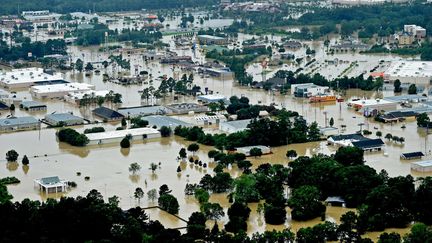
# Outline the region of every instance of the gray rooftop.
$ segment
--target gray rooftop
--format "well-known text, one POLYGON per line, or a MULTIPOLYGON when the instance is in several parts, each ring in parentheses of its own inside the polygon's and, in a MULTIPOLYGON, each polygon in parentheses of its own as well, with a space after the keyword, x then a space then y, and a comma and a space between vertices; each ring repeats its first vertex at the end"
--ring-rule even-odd
POLYGON ((139 107, 119 108, 118 111, 120 113, 124 116, 126 117, 129 116, 144 116, 148 115, 165 114, 170 113, 170 110, 167 108, 163 106, 141 106, 139 107))
POLYGON ((245 119, 247 120, 242 120, 228 121, 220 124, 228 125, 234 127, 236 129, 243 129, 248 128, 246 127, 250 124, 251 120, 252 119, 245 119))
POLYGON ((429 160, 425 161, 413 162, 412 164, 416 165, 420 167, 432 167, 432 160, 429 160))
POLYGON ((51 176, 53 177, 48 177, 42 178, 40 179, 41 183, 41 184, 46 185, 53 185, 61 182, 60 181, 60 180, 58 176, 51 176))
POLYGON ((46 105, 40 102, 36 101, 25 101, 21 102, 21 104, 24 108, 28 107, 26 108, 40 107, 45 106, 46 108, 46 105))
POLYGON ((45 119, 49 119, 58 122, 76 120, 82 120, 83 118, 73 115, 69 113, 55 113, 53 114, 49 114, 45 116, 45 119))
POLYGON ((154 126, 155 125, 159 128, 163 126, 174 128, 178 126, 190 127, 193 124, 188 123, 172 117, 167 116, 155 115, 153 116, 147 116, 141 119, 147 120, 148 121, 150 126, 154 126))
POLYGON ((399 96, 395 96, 387 97, 383 98, 383 99, 395 102, 409 101, 422 100, 426 100, 429 98, 419 95, 401 95, 399 96))
POLYGON ((28 116, 30 117, 17 117, 2 119, 0 119, 0 127, 9 126, 15 126, 31 124, 36 124, 39 122, 36 118, 32 117, 28 116))

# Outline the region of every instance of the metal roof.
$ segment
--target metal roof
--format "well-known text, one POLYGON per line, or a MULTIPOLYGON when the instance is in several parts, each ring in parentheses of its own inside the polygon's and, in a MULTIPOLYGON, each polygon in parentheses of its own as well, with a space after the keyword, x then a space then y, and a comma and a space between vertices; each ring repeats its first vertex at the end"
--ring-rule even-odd
POLYGON ((114 110, 104 107, 100 107, 98 108, 97 108, 92 111, 94 114, 103 118, 112 119, 121 118, 125 116, 114 110))
POLYGON ((421 152, 412 152, 408 153, 402 153, 402 155, 403 157, 408 159, 411 158, 415 158, 424 156, 425 155, 421 152))
POLYGON ((131 107, 119 108, 118 111, 120 113, 124 116, 144 116, 148 115, 165 114, 170 113, 170 110, 163 106, 141 106, 137 107, 131 107))
POLYGON ((21 105, 25 108, 41 107, 46 107, 46 105, 40 102, 36 101, 24 101, 20 103, 22 104, 21 105))
POLYGON ((421 167, 432 167, 432 160, 429 160, 425 161, 413 162, 412 165, 415 165, 421 167))
POLYGON ((30 117, 17 117, 2 119, 0 119, 0 127, 11 126, 15 126, 31 124, 36 124, 39 122, 36 118, 32 117, 28 116, 30 117))
POLYGON ((49 119, 57 122, 68 121, 83 120, 83 118, 79 117, 69 113, 53 113, 55 114, 50 114, 45 116, 45 119, 49 119))
POLYGON ((381 139, 377 138, 379 139, 370 139, 354 142, 352 142, 353 146, 356 147, 364 149, 371 148, 380 147, 384 145, 384 143, 381 139))
POLYGON ((172 117, 157 115, 153 116, 150 116, 144 117, 141 119, 146 120, 149 122, 150 126, 156 126, 159 128, 163 126, 172 127, 172 128, 175 127, 179 126, 188 127, 192 126, 192 124, 188 123, 172 117))

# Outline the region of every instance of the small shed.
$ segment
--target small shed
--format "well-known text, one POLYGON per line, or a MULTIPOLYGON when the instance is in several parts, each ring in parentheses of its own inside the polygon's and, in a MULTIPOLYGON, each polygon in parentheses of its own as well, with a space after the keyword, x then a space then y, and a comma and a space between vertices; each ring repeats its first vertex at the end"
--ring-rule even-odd
POLYGON ((400 158, 406 160, 416 159, 420 159, 424 156, 426 156, 421 152, 420 151, 416 152, 402 153, 400 156, 400 158))
POLYGON ((65 192, 68 186, 67 182, 63 180, 60 180, 58 176, 53 176, 51 177, 45 177, 40 179, 36 179, 34 180, 35 186, 36 186, 42 191, 48 194, 48 193, 52 193, 65 192))
POLYGON ((108 121, 120 120, 125 117, 125 116, 118 112, 114 110, 110 109, 106 107, 101 107, 97 108, 92 111, 94 115, 108 121))

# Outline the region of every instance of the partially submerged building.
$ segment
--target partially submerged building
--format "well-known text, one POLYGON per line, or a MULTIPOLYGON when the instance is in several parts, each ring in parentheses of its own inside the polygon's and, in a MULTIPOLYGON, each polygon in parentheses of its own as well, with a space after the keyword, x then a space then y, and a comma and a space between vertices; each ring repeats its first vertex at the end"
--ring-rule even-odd
POLYGON ((329 87, 316 85, 312 83, 305 83, 303 84, 292 84, 291 87, 291 94, 295 96, 296 97, 306 97, 306 98, 320 94, 324 94, 329 92, 330 91, 329 87))
POLYGON ((105 107, 99 107, 95 109, 92 112, 94 115, 104 120, 109 121, 114 121, 123 119, 125 116, 118 112, 112 109, 105 107))
POLYGON ((0 119, 0 132, 14 131, 25 130, 34 130, 39 128, 40 126, 40 122, 36 118, 28 116, 29 117, 14 117, 2 119, 0 119))
POLYGON ((155 115, 161 115, 170 114, 171 110, 164 106, 138 106, 136 107, 123 107, 118 109, 118 112, 122 115, 127 118, 134 118, 142 116, 155 115))
POLYGON ((39 85, 31 87, 30 92, 31 93, 33 97, 35 97, 39 99, 50 98, 64 98, 64 96, 71 92, 81 92, 93 90, 95 87, 94 85, 83 83, 66 83, 62 84, 42 85, 39 85))
POLYGON ((251 146, 239 147, 235 148, 236 152, 238 153, 242 153, 246 155, 247 156, 251 156, 250 154, 250 150, 254 148, 256 148, 260 149, 263 155, 270 154, 271 152, 271 148, 267 146, 259 145, 255 145, 257 146, 251 146))
POLYGON ((21 108, 27 111, 45 111, 47 110, 47 106, 44 104, 40 102, 36 101, 22 101, 20 105, 20 109, 21 108))
POLYGON ((9 72, 0 73, 0 86, 7 88, 27 88, 34 85, 44 85, 59 84, 68 83, 63 78, 61 74, 51 74, 45 73, 43 69, 39 68, 27 68, 25 69, 15 69, 9 72))
POLYGON ((149 122, 149 126, 151 127, 155 127, 157 129, 161 128, 163 126, 169 127, 173 129, 176 127, 180 126, 185 127, 189 127, 193 126, 192 124, 188 123, 170 116, 152 115, 154 116, 147 116, 142 118, 143 120, 147 120, 149 122))
POLYGON ((219 123, 219 130, 220 130, 227 133, 233 133, 246 130, 249 129, 246 127, 250 124, 251 120, 249 119, 245 119, 247 120, 239 120, 223 122, 219 123))
POLYGON ((415 162, 411 163, 411 170, 417 171, 420 172, 432 172, 432 160, 426 160, 428 161, 423 161, 415 162))
POLYGON ((123 130, 109 131, 97 133, 91 133, 86 135, 89 140, 89 145, 93 145, 111 143, 120 143, 121 140, 127 136, 131 140, 142 140, 161 137, 161 135, 159 131, 155 129, 145 127, 147 128, 139 128, 123 130))
POLYGON ((70 113, 55 113, 53 114, 49 114, 45 116, 44 121, 48 124, 52 126, 69 126, 80 125, 84 124, 84 119, 80 117, 74 115, 70 113))
POLYGON ((58 176, 53 176, 51 177, 46 177, 39 179, 35 179, 34 182, 36 187, 41 191, 47 194, 50 193, 55 193, 64 192, 66 191, 68 187, 68 183, 64 180, 60 180, 58 176))

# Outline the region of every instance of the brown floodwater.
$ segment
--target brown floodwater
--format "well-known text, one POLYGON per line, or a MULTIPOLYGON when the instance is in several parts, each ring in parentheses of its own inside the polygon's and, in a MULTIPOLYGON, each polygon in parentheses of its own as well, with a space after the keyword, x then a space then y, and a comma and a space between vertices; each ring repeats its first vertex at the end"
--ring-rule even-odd
MULTIPOLYGON (((27 168, 18 163, 8 163, 0 156, 0 177, 14 176, 21 180, 20 184, 8 186, 10 192, 18 202, 26 197, 35 200, 44 200, 48 197, 54 198, 85 195, 92 189, 97 189, 106 198, 115 195, 120 196, 120 207, 125 208, 137 206, 147 207, 156 204, 145 197, 138 202, 133 196, 134 189, 141 186, 146 193, 152 189, 158 189, 162 184, 166 184, 172 189, 180 204, 180 217, 187 219, 192 212, 199 210, 198 202, 191 196, 184 196, 185 183, 197 183, 204 174, 211 173, 215 165, 207 156, 207 152, 212 148, 200 145, 200 149, 195 155, 210 165, 207 169, 184 162, 177 163, 176 159, 179 149, 186 146, 190 143, 178 137, 154 139, 143 142, 137 142, 129 149, 120 149, 119 144, 96 145, 79 148, 56 142, 55 129, 42 129, 42 130, 0 134, 0 155, 11 149, 17 150, 21 157, 25 154, 30 158, 30 164, 27 168), (63 194, 53 194, 45 195, 34 188, 33 180, 48 176, 58 176, 62 179, 76 182, 78 186, 63 194), (143 166, 139 173, 132 175, 128 170, 129 165, 136 162, 143 166), (149 167, 152 162, 162 164, 153 174, 149 167), (180 164, 181 174, 175 171, 180 164), (91 178, 87 181, 83 178, 87 176, 91 178), (76 172, 82 172, 79 177, 76 172)), ((385 157, 384 152, 365 153, 366 164, 378 171, 384 169, 392 176, 411 174, 416 178, 432 174, 415 173, 410 170, 410 161, 401 161, 399 157, 402 152, 424 151, 427 155, 424 159, 430 159, 430 145, 432 141, 424 130, 417 128, 416 122, 412 120, 391 125, 377 123, 347 108, 346 103, 310 104, 304 99, 240 86, 231 80, 223 80, 215 78, 205 78, 195 75, 195 83, 203 88, 207 87, 228 97, 232 95, 247 96, 253 104, 259 103, 266 104, 274 103, 281 107, 297 111, 309 121, 316 121, 321 127, 325 125, 325 111, 328 119, 333 118, 341 133, 351 133, 359 130, 358 124, 365 123, 363 128, 373 132, 372 137, 378 131, 404 137, 406 142, 400 145, 386 140, 385 157), (341 125, 346 125, 345 131, 341 130, 341 125)), ((375 66, 381 59, 390 60, 398 59, 392 56, 366 56, 355 53, 327 55, 320 43, 315 43, 317 64, 317 71, 328 77, 338 75, 350 64, 342 64, 342 67, 325 66, 324 59, 335 58, 359 61, 360 65, 349 73, 353 75, 360 70, 375 66)), ((102 75, 92 74, 89 78, 78 72, 68 72, 64 74, 67 80, 94 84, 97 89, 108 89, 123 94, 123 106, 136 106, 142 103, 139 92, 149 84, 124 86, 108 82, 103 82, 102 75)), ((330 154, 335 152, 336 148, 327 146, 325 142, 315 142, 277 147, 272 149, 273 153, 259 158, 251 158, 253 169, 264 163, 280 163, 285 165, 290 162, 285 156, 287 149, 295 149, 299 155, 330 154)), ((293 221, 289 218, 284 225, 274 226, 265 224, 263 216, 256 213, 257 203, 250 203, 251 215, 249 219, 248 233, 258 232, 289 227, 294 230, 319 223, 319 219, 302 222, 293 221)), ((32 113, 17 109, 15 113, 19 116, 30 115, 41 118, 46 114, 54 112, 71 112, 89 119, 93 119, 90 108, 82 109, 58 99, 43 100, 48 106, 48 112, 32 113)), ((139 70, 148 70, 152 72, 155 88, 160 82, 157 77, 165 74, 169 76, 173 75, 172 66, 161 65, 156 62, 144 63, 139 55, 130 55, 131 66, 138 65, 139 70)), ((96 52, 98 48, 85 48, 71 47, 70 51, 75 61, 79 57, 87 60, 98 61, 105 60, 109 54, 96 52)), ((160 220, 165 226, 174 228, 186 226, 184 222, 157 209, 147 210, 151 218, 160 220)), ((347 92, 344 98, 362 97, 393 96, 392 92, 379 93, 362 91, 353 89, 347 92)), ((326 219, 338 223, 340 216, 351 209, 336 207, 327 207, 326 219)), ((226 212, 229 205, 226 194, 212 194, 210 201, 220 203, 226 212)), ((261 66, 252 64, 246 69, 260 82, 261 66)), ((24 99, 31 99, 27 90, 17 90, 17 96, 24 99)), ((168 96, 157 103, 166 104, 175 102, 173 96, 168 96)), ((226 170, 233 176, 241 175, 239 170, 234 166, 226 170)), ((191 50, 179 50, 170 48, 182 55, 191 55, 191 50)), ((197 52, 194 60, 201 62, 205 61, 201 52, 197 52)), ((192 102, 196 100, 192 97, 181 97, 179 102, 192 102)), ((118 124, 102 124, 108 130, 114 130, 118 124)), ((375 241, 380 232, 373 232, 366 235, 375 241)), ((218 221, 220 228, 229 220, 226 216, 218 221)), ((395 231, 403 234, 410 229, 389 229, 385 231, 395 231)), ((281 68, 270 67, 268 77, 281 68)), ((287 65, 286 70, 295 70, 299 66, 287 65)), ((172 43, 170 37, 165 36, 164 41, 172 43)), ((76 130, 83 131, 85 126, 77 126, 76 130)), ((109 67, 105 72, 112 74, 112 68, 109 67)), ((9 112, 2 112, 1 117, 5 117, 9 112)), ((178 68, 174 71, 183 74, 178 68)), ((187 120, 192 117, 182 117, 187 120)))

